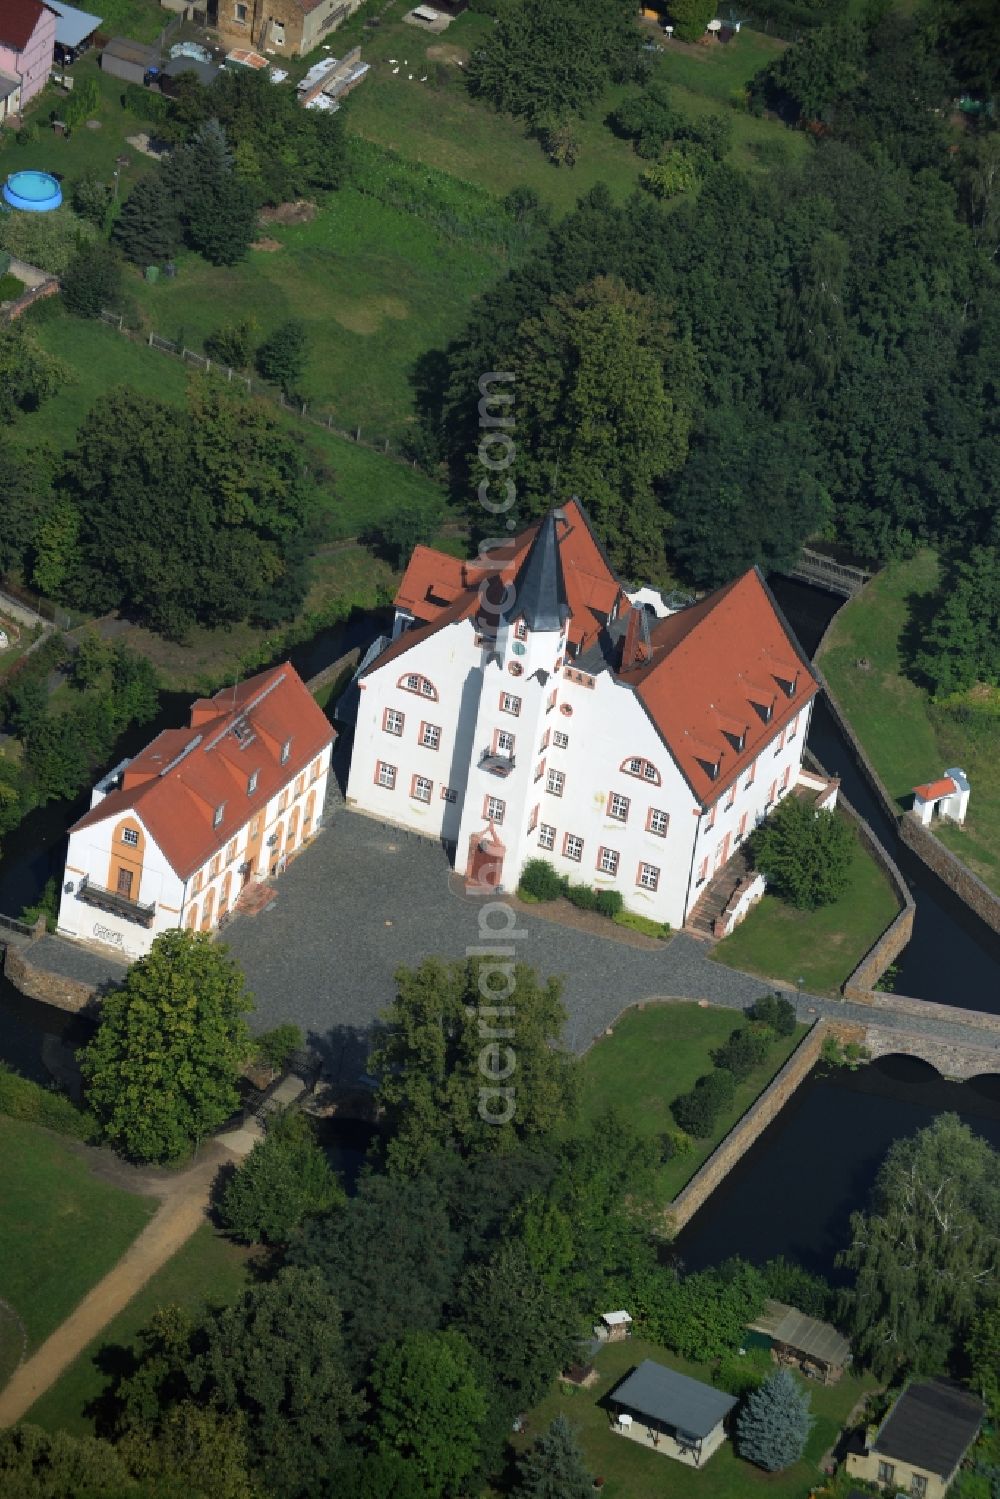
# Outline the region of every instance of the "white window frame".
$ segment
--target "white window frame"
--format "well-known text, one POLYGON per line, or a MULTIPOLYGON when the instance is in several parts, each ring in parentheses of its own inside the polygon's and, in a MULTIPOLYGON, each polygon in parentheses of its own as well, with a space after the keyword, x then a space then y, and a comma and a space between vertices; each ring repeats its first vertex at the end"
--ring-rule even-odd
POLYGON ((665 838, 668 832, 670 819, 669 814, 662 809, 650 807, 647 822, 647 831, 657 836, 665 838), (657 819, 662 819, 663 826, 659 827, 655 825, 657 819))
POLYGON ((248 775, 247 792, 248 796, 254 793, 258 783, 259 771, 255 769, 248 775))
POLYGON ((569 745, 569 736, 561 731, 554 731, 553 736, 553 745, 555 748, 566 749, 569 745))
POLYGON ((504 754, 506 755, 514 753, 515 745, 515 736, 507 730, 499 729, 495 731, 495 738, 494 753, 504 754))
POLYGON ((395 790, 398 772, 397 767, 378 760, 376 768, 376 784, 382 789, 395 790))
POLYGON ((411 785, 411 799, 423 804, 430 804, 433 792, 433 781, 427 777, 419 775, 414 775, 411 785), (426 787, 426 794, 423 793, 426 787))
POLYGON ((545 850, 552 851, 554 848, 557 831, 554 825, 539 823, 538 839, 539 847, 545 850))
POLYGON ((505 817, 506 804, 504 800, 491 795, 487 795, 484 804, 484 817, 498 825, 502 825, 505 817))
POLYGON ((637 885, 643 889, 655 893, 658 889, 661 872, 660 868, 644 861, 640 863, 637 878, 637 885))
POLYGON ((563 857, 577 863, 581 863, 584 847, 584 838, 567 832, 564 836, 563 849, 563 857))
POLYGON ((546 790, 548 793, 558 797, 562 797, 565 785, 565 776, 563 772, 554 769, 550 769, 547 774, 546 781, 546 790))
POLYGON ((514 716, 519 716, 521 711, 522 699, 516 695, 505 691, 501 693, 500 704, 500 711, 508 713, 514 716))
POLYGON ((131 847, 137 847, 139 842, 139 834, 137 829, 125 827, 122 833, 122 842, 131 847))
POLYGON ((607 806, 607 817, 623 824, 627 823, 630 809, 630 798, 613 791, 609 795, 607 806))
POLYGON ((383 731, 395 737, 401 737, 403 733, 405 724, 405 714, 400 710, 388 707, 384 710, 383 721, 383 731))
POLYGON ((422 747, 428 748, 437 751, 440 747, 442 731, 440 726, 423 721, 421 728, 421 735, 420 742, 422 747))
POLYGON ((617 876, 620 860, 618 851, 603 846, 599 849, 598 866, 599 871, 612 877, 617 876))

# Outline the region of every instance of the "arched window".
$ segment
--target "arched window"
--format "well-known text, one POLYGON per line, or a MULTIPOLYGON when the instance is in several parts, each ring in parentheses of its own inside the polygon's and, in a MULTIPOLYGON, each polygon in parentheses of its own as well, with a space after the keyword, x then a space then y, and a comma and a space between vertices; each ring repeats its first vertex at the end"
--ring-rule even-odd
POLYGON ((436 687, 425 677, 419 674, 407 673, 400 677, 397 686, 403 690, 415 693, 425 699, 437 701, 439 697, 436 687))
POLYGON ((661 777, 659 772, 651 762, 641 757, 629 757, 620 765, 620 771, 657 786, 661 785, 661 777))

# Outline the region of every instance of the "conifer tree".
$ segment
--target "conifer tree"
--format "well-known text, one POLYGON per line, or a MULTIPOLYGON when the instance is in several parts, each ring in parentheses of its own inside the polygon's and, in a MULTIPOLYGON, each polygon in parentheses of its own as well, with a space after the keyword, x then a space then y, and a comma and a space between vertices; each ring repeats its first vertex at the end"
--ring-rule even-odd
POLYGON ((153 173, 139 180, 124 204, 111 236, 127 259, 138 265, 159 264, 175 255, 180 243, 180 226, 176 202, 168 181, 162 173, 153 173))
POLYGON ((558 1415, 524 1455, 519 1464, 520 1476, 513 1493, 515 1499, 585 1499, 593 1492, 593 1480, 587 1469, 583 1455, 572 1429, 565 1416, 558 1415))
POLYGON ((783 1470, 801 1458, 814 1418, 809 1409, 809 1395, 788 1369, 780 1369, 750 1395, 737 1420, 738 1447, 741 1456, 770 1472, 783 1470))

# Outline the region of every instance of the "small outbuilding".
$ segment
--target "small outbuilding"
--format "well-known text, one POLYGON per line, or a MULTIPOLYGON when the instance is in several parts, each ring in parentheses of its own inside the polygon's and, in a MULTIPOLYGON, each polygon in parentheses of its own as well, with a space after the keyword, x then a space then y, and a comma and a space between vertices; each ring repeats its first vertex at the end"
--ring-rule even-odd
POLYGON ((624 1340, 632 1335, 633 1319, 627 1311, 618 1310, 603 1313, 593 1330, 596 1337, 603 1342, 615 1342, 624 1340))
POLYGON ((58 0, 46 0, 46 5, 56 14, 54 59, 61 66, 69 66, 93 44, 94 35, 102 23, 102 18, 58 0))
POLYGON ((947 770, 941 779, 914 787, 913 813, 922 826, 926 827, 930 825, 936 812, 943 819, 963 824, 966 817, 971 788, 964 770, 956 767, 947 770))
POLYGON ((830 1324, 808 1316, 788 1305, 775 1300, 768 1300, 760 1317, 748 1326, 747 1344, 768 1349, 776 1363, 797 1368, 807 1377, 819 1380, 824 1384, 833 1384, 839 1379, 852 1358, 849 1342, 830 1324))
POLYGON ((725 1421, 737 1403, 735 1397, 650 1360, 643 1360, 609 1396, 616 1432, 693 1467, 700 1467, 726 1440, 725 1421))
POLYGON ((982 1401, 965 1389, 944 1379, 911 1383, 897 1399, 880 1426, 854 1438, 846 1455, 846 1467, 851 1476, 878 1484, 895 1493, 905 1493, 919 1499, 942 1499, 955 1477, 961 1461, 976 1438, 985 1413, 982 1401))
POLYGON ((144 86, 151 77, 158 75, 160 58, 157 49, 126 38, 118 37, 111 40, 101 54, 101 67, 103 72, 127 82, 144 86))

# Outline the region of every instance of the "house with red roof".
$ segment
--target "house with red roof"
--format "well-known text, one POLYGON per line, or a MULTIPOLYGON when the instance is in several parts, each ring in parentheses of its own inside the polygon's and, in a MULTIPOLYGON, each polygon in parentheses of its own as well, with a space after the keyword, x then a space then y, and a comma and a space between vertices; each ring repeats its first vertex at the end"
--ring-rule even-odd
POLYGON ((2 0, 0 7, 0 120, 23 111, 24 107, 44 87, 52 66, 56 39, 56 13, 40 0, 2 0))
POLYGON ((316 835, 322 820, 334 731, 293 667, 286 663, 192 704, 188 727, 163 731, 135 757, 121 763, 93 787, 90 810, 71 828, 58 919, 61 934, 117 948, 132 958, 145 954, 159 933, 174 928, 212 932, 234 908, 246 888, 275 875, 316 835))
POLYGON ((543 857, 574 882, 620 891, 626 908, 678 927, 750 833, 797 783, 817 680, 758 569, 750 571, 696 602, 675 608, 652 589, 628 592, 612 569, 581 504, 574 499, 521 533, 464 563, 426 547, 416 547, 399 588, 393 638, 366 666, 355 685, 356 726, 346 801, 362 812, 445 841, 470 883, 512 891, 527 860, 543 857))

